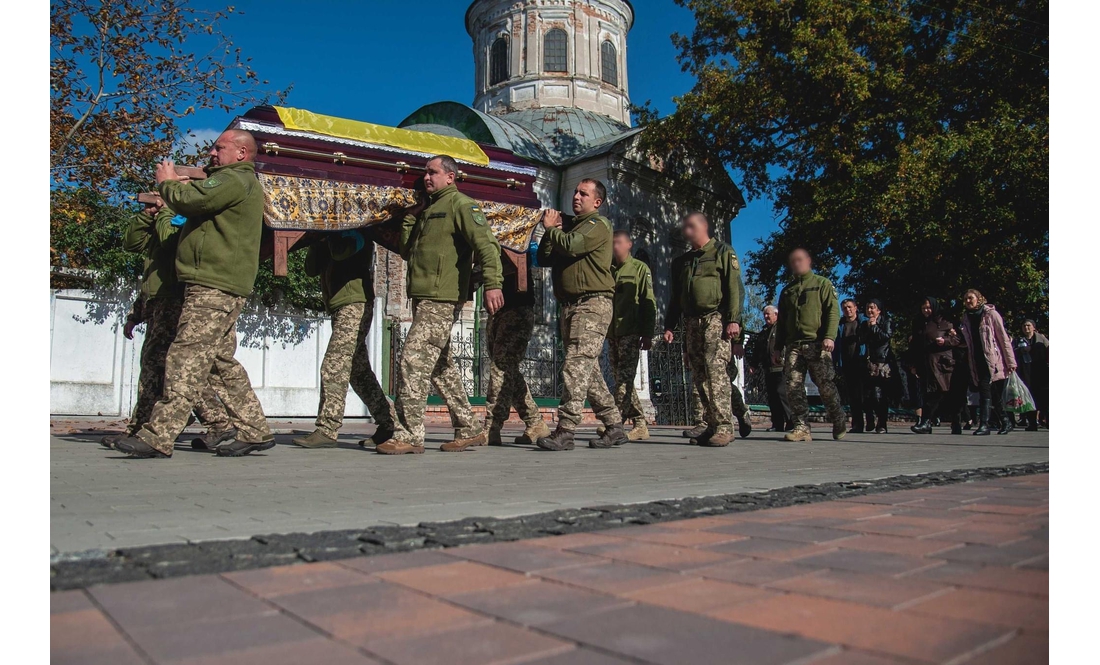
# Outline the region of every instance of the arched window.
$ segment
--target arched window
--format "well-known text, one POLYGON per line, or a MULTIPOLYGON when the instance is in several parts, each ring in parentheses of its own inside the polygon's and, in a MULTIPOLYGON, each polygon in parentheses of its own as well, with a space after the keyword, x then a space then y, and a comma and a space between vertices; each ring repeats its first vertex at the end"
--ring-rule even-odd
POLYGON ((618 76, 617 49, 611 41, 604 41, 601 46, 601 73, 603 82, 616 87, 618 86, 618 76))
POLYGON ((568 72, 567 59, 568 53, 568 37, 566 32, 558 27, 547 31, 544 40, 544 71, 549 72, 568 72))
POLYGON ((489 85, 492 86, 505 81, 509 76, 509 65, 508 61, 509 53, 509 46, 507 38, 503 37, 498 37, 493 43, 490 50, 489 69, 489 85))

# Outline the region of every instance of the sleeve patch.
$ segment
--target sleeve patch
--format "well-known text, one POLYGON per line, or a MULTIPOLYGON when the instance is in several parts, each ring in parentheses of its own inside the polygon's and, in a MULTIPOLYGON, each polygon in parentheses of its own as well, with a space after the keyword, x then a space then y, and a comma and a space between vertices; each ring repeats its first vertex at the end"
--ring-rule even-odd
POLYGON ((221 181, 215 176, 203 179, 203 188, 210 189, 216 187, 221 184, 221 181))
POLYGON ((475 205, 471 207, 471 211, 473 219, 476 224, 484 226, 487 225, 487 219, 484 213, 479 206, 475 205))

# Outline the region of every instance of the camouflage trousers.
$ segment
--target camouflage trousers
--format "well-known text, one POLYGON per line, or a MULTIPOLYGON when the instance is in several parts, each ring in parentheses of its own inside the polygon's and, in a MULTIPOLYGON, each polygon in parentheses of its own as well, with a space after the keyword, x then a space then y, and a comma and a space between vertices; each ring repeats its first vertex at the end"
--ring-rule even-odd
POLYGON ((610 297, 593 297, 573 303, 562 304, 559 318, 560 330, 565 353, 562 369, 563 387, 558 410, 558 427, 573 432, 581 421, 584 402, 587 398, 597 418, 607 427, 622 425, 622 417, 607 387, 599 366, 599 359, 613 315, 613 305, 610 297))
POLYGON ((211 288, 192 284, 186 288, 176 336, 168 351, 165 363, 165 381, 163 395, 155 405, 148 421, 137 434, 145 443, 165 453, 170 453, 176 439, 187 424, 188 416, 201 395, 211 373, 221 380, 225 388, 224 404, 231 420, 238 430, 237 439, 246 442, 269 441, 272 436, 260 403, 253 390, 246 371, 234 357, 237 345, 236 323, 246 299, 211 288))
POLYGON ((830 420, 835 424, 844 424, 847 420, 834 379, 835 375, 834 361, 830 352, 823 350, 819 342, 807 342, 787 346, 784 350, 784 367, 783 372, 792 422, 796 428, 807 428, 809 409, 805 387, 805 378, 807 371, 818 389, 830 420))
MULTIPOLYGON (((614 338, 608 338, 609 360, 614 374, 615 384, 614 398, 616 405, 624 419, 637 423, 645 423, 645 415, 635 385, 635 381, 641 351, 639 338, 636 334, 614 338)), ((596 372, 601 372, 597 364, 596 372)))
POLYGON ((320 369, 320 399, 315 427, 326 435, 335 439, 342 425, 349 384, 366 406, 378 425, 391 426, 393 422, 393 410, 371 366, 367 352, 366 339, 372 324, 374 310, 373 300, 369 303, 353 303, 342 306, 333 312, 331 319, 332 331, 320 369))
MULTIPOLYGON (((731 384, 731 402, 732 412, 735 417, 746 418, 750 417, 750 410, 744 401, 743 394, 736 384, 739 374, 738 366, 731 352, 731 358, 726 367, 726 372, 731 384)), ((706 425, 706 414, 698 391, 693 384, 692 389, 692 422, 696 425, 706 425)))
POLYGON ((729 341, 723 338, 724 327, 720 313, 714 312, 700 317, 685 317, 685 344, 694 387, 698 393, 704 421, 714 433, 731 434, 733 418, 731 388, 727 367, 731 357, 731 346, 729 341))
MULTIPOLYGON (((140 356, 140 368, 137 399, 127 428, 128 434, 133 435, 149 420, 154 406, 162 397, 164 386, 165 362, 170 345, 176 336, 183 300, 178 297, 159 297, 136 303, 132 316, 145 322, 145 333, 140 356)), ((193 406, 193 411, 201 423, 213 431, 224 431, 230 427, 229 416, 223 404, 226 389, 220 378, 212 373, 202 391, 199 399, 193 406)))
POLYGON ((499 427, 508 419, 510 409, 514 407, 517 413, 527 426, 533 426, 541 421, 541 415, 522 374, 520 365, 525 356, 534 327, 534 311, 531 306, 508 308, 490 316, 488 321, 487 340, 490 364, 489 384, 486 396, 486 423, 490 428, 499 427))
POLYGON ((474 436, 481 431, 481 426, 475 421, 464 386, 453 360, 450 344, 452 326, 457 319, 460 309, 455 303, 413 300, 413 318, 401 354, 395 401, 394 439, 422 446, 425 439, 424 417, 429 385, 434 384, 449 409, 452 424, 459 439, 474 436))

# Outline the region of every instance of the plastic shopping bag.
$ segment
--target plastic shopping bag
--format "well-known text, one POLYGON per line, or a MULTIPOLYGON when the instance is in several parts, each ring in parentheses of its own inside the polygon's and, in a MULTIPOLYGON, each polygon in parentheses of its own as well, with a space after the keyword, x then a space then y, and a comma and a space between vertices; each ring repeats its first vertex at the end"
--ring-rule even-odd
POLYGON ((1014 371, 1006 380, 1004 391, 1004 406, 1006 411, 1016 414, 1022 414, 1034 411, 1036 410, 1035 402, 1028 388, 1014 371))

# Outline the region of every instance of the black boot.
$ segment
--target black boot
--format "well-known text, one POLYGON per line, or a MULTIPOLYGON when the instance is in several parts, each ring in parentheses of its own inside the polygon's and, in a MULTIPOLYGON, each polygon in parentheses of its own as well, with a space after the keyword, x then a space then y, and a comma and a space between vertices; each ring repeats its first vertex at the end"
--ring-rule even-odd
POLYGON ((990 421, 992 408, 991 403, 991 399, 982 399, 980 404, 978 417, 979 425, 972 433, 973 435, 986 436, 991 434, 990 421))
POLYGON ((913 433, 920 434, 928 434, 932 433, 932 423, 927 419, 922 417, 915 425, 910 428, 913 433))
POLYGON ((951 435, 962 435, 963 431, 961 420, 957 419, 952 422, 951 427, 951 435))
MULTIPOLYGON (((603 449, 615 447, 628 443, 628 438, 623 429, 622 425, 617 424, 610 427, 605 428, 603 433, 597 439, 589 440, 589 448, 603 449)), ((539 445, 541 446, 541 439, 539 445)))
POLYGON ((1016 426, 1012 414, 1002 413, 1001 416, 1001 421, 1002 425, 998 431, 998 435, 1005 435, 1015 430, 1016 426))
POLYGON ((856 434, 860 434, 864 433, 864 417, 862 413, 857 411, 853 411, 852 416, 852 427, 850 432, 856 434))
POLYGON ((537 446, 543 450, 554 451, 558 451, 573 450, 575 446, 574 441, 574 432, 559 427, 548 437, 542 437, 537 440, 537 446))

